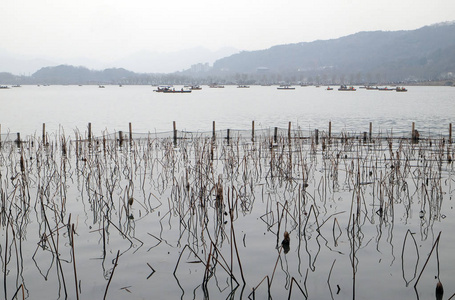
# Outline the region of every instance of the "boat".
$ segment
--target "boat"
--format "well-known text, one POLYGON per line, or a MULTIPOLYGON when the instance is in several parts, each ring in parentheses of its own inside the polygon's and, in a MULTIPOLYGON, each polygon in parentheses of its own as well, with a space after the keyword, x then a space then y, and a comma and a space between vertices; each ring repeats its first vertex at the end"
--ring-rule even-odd
POLYGON ((407 89, 404 87, 397 87, 396 90, 396 92, 407 92, 407 89))
POLYGON ((391 89, 387 87, 383 87, 385 88, 379 88, 376 90, 383 91, 394 91, 397 89, 391 89))
POLYGON ((103 85, 99 85, 99 88, 105 88, 105 86, 103 85))
POLYGON ((153 90, 156 92, 169 93, 191 93, 191 90, 182 88, 179 90, 169 86, 158 86, 157 90, 153 90))
POLYGON ((237 88, 250 88, 250 86, 246 85, 238 85, 237 88))
POLYGON ((192 90, 202 90, 202 87, 198 85, 193 85, 189 87, 191 91, 192 90))
POLYGON ((356 89, 352 86, 348 87, 345 85, 341 85, 339 89, 338 87, 338 91, 356 91, 356 89))
POLYGON ((183 89, 183 88, 179 90, 171 89, 162 91, 164 92, 162 93, 190 93, 193 91, 191 90, 183 89))
POLYGON ((325 89, 328 90, 333 90, 333 88, 329 86, 325 89))
POLYGON ((294 87, 287 85, 282 85, 276 88, 279 90, 295 90, 295 87, 294 87))
POLYGON ((376 87, 369 86, 364 87, 367 89, 365 90, 378 90, 379 89, 376 85, 376 87))
POLYGON ((224 88, 224 86, 222 85, 212 84, 208 86, 211 88, 224 88))
POLYGON ((4 85, 0 85, 0 89, 9 89, 9 87, 4 85))
POLYGON ((158 86, 156 90, 153 91, 156 92, 164 92, 166 90, 171 90, 172 88, 172 86, 158 86))

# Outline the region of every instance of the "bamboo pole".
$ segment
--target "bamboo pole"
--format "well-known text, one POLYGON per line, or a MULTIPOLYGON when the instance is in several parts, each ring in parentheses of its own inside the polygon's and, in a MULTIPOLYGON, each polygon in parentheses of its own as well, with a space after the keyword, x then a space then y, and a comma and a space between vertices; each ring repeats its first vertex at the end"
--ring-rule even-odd
POLYGON ((254 136, 255 128, 254 119, 252 122, 252 139, 251 139, 254 143, 254 136))
POLYGON ((319 143, 319 130, 317 129, 315 129, 315 140, 317 146, 319 143))
POLYGON ((177 134, 176 123, 177 122, 173 121, 173 137, 174 145, 176 145, 177 141, 177 134))
POLYGON ((129 122, 129 140, 131 144, 133 138, 132 135, 132 124, 133 123, 129 122))
POLYGON ((230 140, 230 129, 227 129, 227 143, 229 146, 230 140))
POLYGON ((76 158, 80 157, 79 156, 79 139, 77 131, 75 134, 76 147, 75 151, 76 149, 76 158))
POLYGON ((215 125, 215 121, 213 121, 212 126, 212 137, 214 141, 216 138, 216 136, 215 129, 216 131, 215 127, 216 129, 215 125))
POLYGON ((92 134, 92 132, 91 123, 88 123, 88 138, 89 142, 91 142, 92 134))
POLYGON ((370 122, 369 125, 369 140, 371 143, 372 135, 372 122, 370 122))
POLYGON ((123 142, 123 131, 119 131, 119 145, 122 146, 123 142))
POLYGON ((274 143, 277 143, 277 133, 278 129, 276 126, 274 129, 274 143))
POLYGON ((20 133, 18 131, 17 135, 17 139, 16 141, 17 143, 18 148, 19 147, 21 143, 20 133))
POLYGON ((44 146, 46 143, 46 138, 45 127, 45 123, 43 123, 42 130, 42 140, 44 146))
POLYGON ((105 155, 106 153, 106 133, 107 132, 103 131, 103 151, 105 155))
POLYGON ((330 141, 331 137, 331 131, 332 127, 331 124, 332 126, 331 121, 329 121, 329 132, 328 134, 329 138, 330 141))
POLYGON ((449 143, 452 143, 452 123, 449 123, 449 143))
POLYGON ((291 122, 289 122, 288 125, 288 138, 290 142, 291 139, 291 122))

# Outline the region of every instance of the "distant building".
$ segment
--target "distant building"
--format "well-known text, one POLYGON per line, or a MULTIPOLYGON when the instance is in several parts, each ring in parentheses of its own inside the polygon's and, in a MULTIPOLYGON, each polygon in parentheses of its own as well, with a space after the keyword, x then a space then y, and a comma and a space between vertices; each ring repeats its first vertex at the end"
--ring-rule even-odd
POLYGON ((210 71, 211 67, 210 67, 209 63, 199 63, 197 64, 191 65, 190 69, 188 70, 192 73, 199 73, 206 72, 210 71))

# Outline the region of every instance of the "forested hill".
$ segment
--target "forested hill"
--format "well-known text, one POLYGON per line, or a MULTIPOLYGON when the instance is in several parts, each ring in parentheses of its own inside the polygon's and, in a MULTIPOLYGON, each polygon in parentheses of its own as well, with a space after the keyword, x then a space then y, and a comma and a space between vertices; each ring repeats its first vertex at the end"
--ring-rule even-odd
POLYGON ((111 69, 106 69, 102 71, 98 71, 90 70, 84 67, 78 67, 63 65, 41 68, 31 76, 37 81, 43 83, 61 84, 78 83, 93 83, 116 82, 121 82, 122 79, 131 77, 135 75, 135 73, 121 68, 111 69))
POLYGON ((239 73, 266 72, 273 72, 282 73, 297 72, 306 73, 314 76, 320 74, 332 75, 367 74, 371 76, 387 76, 389 80, 404 79, 410 77, 434 79, 448 72, 455 72, 455 22, 432 25, 409 31, 385 31, 361 32, 333 40, 322 40, 275 46, 265 50, 242 52, 216 61, 213 66, 214 71, 219 71, 239 73))
POLYGON ((114 68, 97 71, 82 67, 63 65, 42 68, 30 76, 16 76, 9 73, 0 73, 0 84, 99 84, 103 83, 120 84, 186 84, 190 83, 207 84, 215 82, 229 84, 244 83, 253 84, 295 82, 304 82, 322 84, 330 84, 347 83, 354 84, 375 83, 416 82, 424 84, 429 81, 445 82, 451 85, 455 79, 455 22, 447 22, 408 31, 385 31, 361 32, 336 39, 274 46, 268 49, 257 51, 245 51, 217 60, 211 68, 208 64, 197 64, 184 71, 166 74, 152 73, 135 73, 122 68, 114 68))

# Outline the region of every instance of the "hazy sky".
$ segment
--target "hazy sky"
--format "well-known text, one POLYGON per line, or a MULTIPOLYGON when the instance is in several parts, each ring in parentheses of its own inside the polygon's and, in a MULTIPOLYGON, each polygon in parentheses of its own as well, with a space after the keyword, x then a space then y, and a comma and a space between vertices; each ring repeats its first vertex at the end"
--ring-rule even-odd
POLYGON ((274 45, 336 38, 361 31, 415 29, 429 24, 455 20, 455 0, 275 0, 231 0, 227 1, 211 0, 163 0, 2 0, 0 12, 0 48, 14 54, 20 54, 63 58, 68 57, 83 57, 106 60, 114 60, 142 50, 165 52, 201 46, 214 50, 225 46, 234 47, 240 50, 251 50, 264 49, 274 45))

